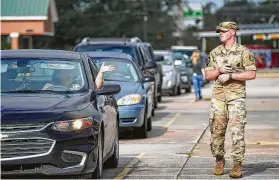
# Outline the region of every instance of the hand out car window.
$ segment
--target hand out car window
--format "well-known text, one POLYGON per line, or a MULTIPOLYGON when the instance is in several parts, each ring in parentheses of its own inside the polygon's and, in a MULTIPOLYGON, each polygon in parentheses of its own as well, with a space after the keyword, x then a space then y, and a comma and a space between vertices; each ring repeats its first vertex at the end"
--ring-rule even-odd
POLYGON ((106 66, 110 65, 114 65, 116 68, 115 70, 110 72, 106 72, 104 75, 104 81, 113 81, 132 82, 138 82, 139 80, 139 76, 133 64, 130 62, 126 60, 122 60, 110 58, 103 58, 99 59, 95 59, 95 62, 99 69, 104 62, 106 66))

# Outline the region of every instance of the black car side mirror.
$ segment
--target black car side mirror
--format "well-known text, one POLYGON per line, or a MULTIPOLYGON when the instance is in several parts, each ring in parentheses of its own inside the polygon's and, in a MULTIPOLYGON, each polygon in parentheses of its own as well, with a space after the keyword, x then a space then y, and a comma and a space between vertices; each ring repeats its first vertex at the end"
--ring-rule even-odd
POLYGON ((155 82, 155 78, 151 76, 144 76, 143 78, 143 82, 155 82))
POLYGON ((158 65, 154 62, 148 62, 144 65, 144 69, 155 69, 157 66, 158 65))
POLYGON ((121 90, 121 89, 120 85, 102 85, 104 86, 100 89, 97 89, 96 91, 96 95, 113 95, 118 94, 121 90))

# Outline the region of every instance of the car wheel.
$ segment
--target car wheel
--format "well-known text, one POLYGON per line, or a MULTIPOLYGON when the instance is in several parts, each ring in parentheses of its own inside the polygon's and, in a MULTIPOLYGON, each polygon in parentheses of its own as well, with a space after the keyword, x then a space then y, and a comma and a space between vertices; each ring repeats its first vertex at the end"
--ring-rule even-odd
POLYGON ((152 121, 151 117, 149 118, 148 118, 147 122, 148 120, 147 127, 147 131, 151 131, 152 129, 152 121))
POLYGON ((92 178, 99 179, 103 178, 102 177, 103 169, 103 138, 102 131, 100 131, 98 137, 98 149, 97 156, 98 154, 97 164, 95 170, 92 175, 92 178))
POLYGON ((175 85, 172 90, 172 95, 175 96, 177 95, 177 87, 175 85))
MULTIPOLYGON (((162 101, 162 96, 161 95, 157 97, 157 101, 160 102, 162 101)), ((160 94, 161 94, 161 93, 160 92, 160 94)))
POLYGON ((155 115, 155 108, 152 109, 152 114, 151 114, 153 118, 155 115))
POLYGON ((188 93, 192 92, 191 91, 191 84, 190 87, 189 87, 184 90, 188 93))
POLYGON ((157 107, 157 99, 158 98, 154 97, 154 109, 158 108, 157 107))
POLYGON ((138 128, 134 129, 134 137, 137 138, 147 138, 147 109, 144 117, 144 121, 142 126, 138 128))
POLYGON ((116 136, 115 139, 116 137, 114 148, 113 154, 105 163, 105 167, 108 168, 116 168, 118 166, 119 158, 119 135, 118 126, 117 128, 117 132, 115 136, 116 136))
POLYGON ((181 83, 177 88, 177 94, 180 95, 181 95, 181 83))

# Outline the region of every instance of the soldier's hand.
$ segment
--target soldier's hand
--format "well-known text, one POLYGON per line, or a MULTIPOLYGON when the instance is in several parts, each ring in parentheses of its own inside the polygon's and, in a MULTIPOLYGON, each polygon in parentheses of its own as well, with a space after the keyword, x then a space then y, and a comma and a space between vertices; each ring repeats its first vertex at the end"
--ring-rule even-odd
POLYGON ((228 74, 223 74, 219 76, 218 79, 220 82, 224 83, 228 81, 230 79, 230 75, 228 74))
POLYGON ((230 73, 232 73, 232 69, 230 65, 226 64, 222 65, 219 69, 219 72, 223 74, 230 73))

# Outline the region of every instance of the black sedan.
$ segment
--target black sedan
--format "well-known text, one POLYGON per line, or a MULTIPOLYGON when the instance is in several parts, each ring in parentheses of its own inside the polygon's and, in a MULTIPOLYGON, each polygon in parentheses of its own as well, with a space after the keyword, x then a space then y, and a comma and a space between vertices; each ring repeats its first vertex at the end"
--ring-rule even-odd
POLYGON ((13 175, 59 175, 81 178, 102 178, 103 165, 110 167, 117 167, 119 158, 119 141, 118 137, 119 119, 119 113, 117 103, 113 96, 120 92, 120 85, 105 85, 100 89, 96 89, 94 81, 98 72, 92 65, 90 59, 86 54, 74 52, 51 50, 8 50, 1 53, 1 144, 1 177, 13 175))

